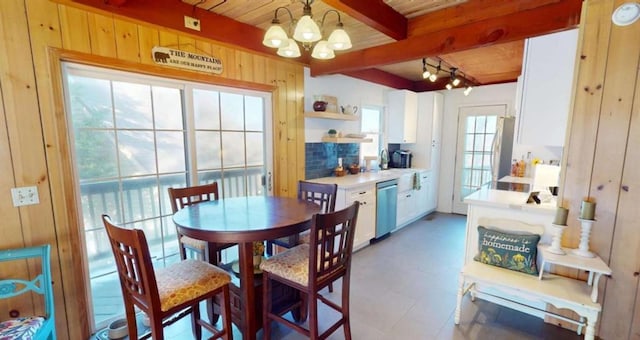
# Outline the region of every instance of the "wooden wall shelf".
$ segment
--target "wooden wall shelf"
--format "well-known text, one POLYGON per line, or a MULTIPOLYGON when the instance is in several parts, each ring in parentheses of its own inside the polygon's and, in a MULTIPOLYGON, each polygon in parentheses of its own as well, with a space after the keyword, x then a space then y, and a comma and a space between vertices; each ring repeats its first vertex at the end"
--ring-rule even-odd
POLYGON ((360 119, 360 115, 348 115, 339 113, 331 112, 305 112, 305 114, 304 114, 306 118, 317 118, 330 119, 341 120, 356 121, 360 119))

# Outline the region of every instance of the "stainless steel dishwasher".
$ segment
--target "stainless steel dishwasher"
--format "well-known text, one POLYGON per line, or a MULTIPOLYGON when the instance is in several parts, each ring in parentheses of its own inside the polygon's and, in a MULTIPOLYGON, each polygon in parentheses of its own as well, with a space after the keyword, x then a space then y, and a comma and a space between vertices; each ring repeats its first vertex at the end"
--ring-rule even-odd
POLYGON ((376 187, 377 189, 376 223, 376 233, 375 238, 379 239, 389 234, 396 226, 397 196, 397 179, 377 183, 376 187))

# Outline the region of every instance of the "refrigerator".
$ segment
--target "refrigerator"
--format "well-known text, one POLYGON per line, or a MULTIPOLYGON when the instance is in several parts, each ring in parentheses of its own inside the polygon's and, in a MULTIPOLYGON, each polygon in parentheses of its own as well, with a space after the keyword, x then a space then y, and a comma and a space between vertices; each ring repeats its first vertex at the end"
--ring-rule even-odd
POLYGON ((511 172, 512 155, 514 139, 515 117, 499 117, 497 125, 496 134, 493 141, 491 157, 492 175, 492 182, 496 184, 497 188, 500 189, 500 184, 496 181, 505 176, 509 176, 511 172))

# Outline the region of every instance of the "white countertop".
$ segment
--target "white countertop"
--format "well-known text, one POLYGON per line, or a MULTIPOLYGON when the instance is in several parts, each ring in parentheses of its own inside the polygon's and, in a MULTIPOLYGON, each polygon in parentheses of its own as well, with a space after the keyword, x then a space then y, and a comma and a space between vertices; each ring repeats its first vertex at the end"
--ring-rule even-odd
POLYGON ((522 177, 508 176, 504 176, 497 181, 500 182, 514 183, 521 184, 532 184, 533 180, 531 177, 522 177))
POLYGON ((395 168, 387 170, 383 170, 372 172, 362 172, 358 174, 346 174, 345 176, 337 177, 334 176, 330 177, 325 177, 307 180, 308 182, 337 184, 339 188, 350 188, 373 184, 388 180, 397 179, 405 174, 413 174, 413 173, 425 171, 427 169, 412 168, 404 169, 395 168))
POLYGON ((557 203, 555 197, 546 202, 544 201, 540 204, 531 203, 531 204, 526 203, 529 193, 484 188, 471 194, 464 199, 464 202, 468 204, 472 204, 496 207, 523 210, 528 210, 543 213, 554 214, 557 207, 557 203))

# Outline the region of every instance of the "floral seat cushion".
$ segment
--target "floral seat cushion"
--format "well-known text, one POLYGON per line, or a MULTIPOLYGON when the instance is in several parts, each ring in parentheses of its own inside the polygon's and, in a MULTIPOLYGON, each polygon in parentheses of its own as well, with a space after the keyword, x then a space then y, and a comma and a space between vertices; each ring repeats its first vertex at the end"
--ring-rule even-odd
POLYGON ((180 239, 181 242, 188 247, 193 249, 204 250, 207 244, 205 241, 200 240, 196 239, 186 236, 182 236, 180 239))
POLYGON ((308 284, 309 274, 309 244, 302 244, 289 249, 270 258, 263 260, 260 265, 260 269, 274 274, 305 286, 308 284))
POLYGON ((12 319, 0 322, 0 340, 11 340, 15 339, 26 340, 30 340, 35 339, 35 335, 40 327, 42 326, 45 320, 43 317, 24 317, 22 318, 12 319))
POLYGON ((163 269, 155 270, 156 278, 161 304, 161 310, 166 311, 186 301, 196 298, 214 290, 230 282, 231 278, 227 272, 206 262, 191 259, 173 264, 163 269))

